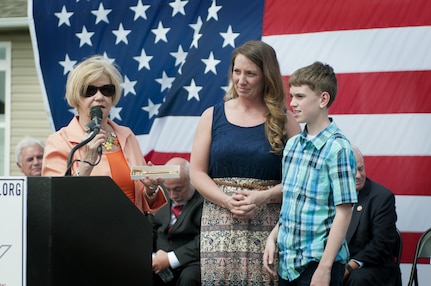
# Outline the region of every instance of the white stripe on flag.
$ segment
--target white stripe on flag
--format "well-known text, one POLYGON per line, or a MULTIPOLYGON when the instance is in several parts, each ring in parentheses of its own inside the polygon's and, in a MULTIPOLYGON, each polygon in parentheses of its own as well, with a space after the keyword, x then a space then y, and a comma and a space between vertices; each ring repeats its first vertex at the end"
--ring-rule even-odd
MULTIPOLYGON (((431 281, 431 269, 430 265, 422 264, 418 264, 417 267, 418 281, 421 283, 418 285, 428 285, 429 281, 431 281)), ((408 285, 409 279, 411 272, 412 264, 401 263, 400 267, 402 275, 402 285, 408 285)))
MULTIPOLYGON (((364 115, 331 115, 338 126, 354 145, 357 145, 365 155, 427 156, 431 156, 431 145, 428 137, 431 132, 431 114, 381 114, 375 115, 368 114, 364 115), (393 145, 391 142, 397 142, 393 145)), ((194 136, 194 132, 199 121, 199 117, 188 117, 173 116, 156 119, 151 130, 150 135, 141 135, 137 136, 142 148, 142 152, 146 154, 154 149, 154 151, 171 153, 169 152, 190 153, 194 136)))
POLYGON ((271 45, 276 51, 280 66, 283 75, 290 75, 297 69, 310 64, 317 60, 330 64, 337 73, 375 72, 384 71, 431 70, 431 26, 414 27, 390 28, 336 31, 286 35, 268 36, 262 37, 262 40, 271 45))
POLYGON ((392 155, 401 156, 431 156, 431 150, 430 138, 431 130, 431 114, 365 114, 361 115, 331 115, 337 125, 349 139, 351 143, 359 147, 364 155, 381 155, 388 156, 392 155))
POLYGON ((421 233, 430 228, 431 226, 429 218, 430 216, 431 196, 406 196, 396 195, 396 210, 398 216, 397 225, 401 232, 419 232, 421 233))
POLYGON ((138 135, 138 140, 141 146, 144 155, 153 150, 158 152, 175 153, 190 153, 191 151, 195 130, 199 121, 200 117, 196 116, 170 116, 166 117, 155 119, 150 131, 149 135, 138 135))

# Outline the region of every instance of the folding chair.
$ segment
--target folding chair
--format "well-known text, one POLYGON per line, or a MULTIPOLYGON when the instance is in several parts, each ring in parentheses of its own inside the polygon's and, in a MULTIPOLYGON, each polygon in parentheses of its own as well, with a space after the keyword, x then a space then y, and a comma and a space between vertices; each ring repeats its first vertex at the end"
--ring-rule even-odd
POLYGON ((410 275, 410 280, 409 278, 408 286, 412 286, 413 285, 413 281, 415 282, 415 286, 418 286, 417 266, 417 262, 418 258, 430 258, 431 256, 431 228, 430 228, 423 233, 419 239, 418 243, 417 244, 414 258, 410 275))
POLYGON ((394 259, 398 267, 400 266, 401 257, 403 245, 403 242, 401 234, 398 228, 396 230, 397 235, 397 239, 396 244, 394 250, 394 259))

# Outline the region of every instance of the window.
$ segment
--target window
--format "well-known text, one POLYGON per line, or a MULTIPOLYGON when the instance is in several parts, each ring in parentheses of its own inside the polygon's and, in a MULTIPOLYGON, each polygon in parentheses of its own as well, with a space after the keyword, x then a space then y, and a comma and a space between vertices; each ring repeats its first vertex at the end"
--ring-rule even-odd
POLYGON ((11 80, 10 76, 11 72, 11 46, 9 42, 0 42, 0 176, 9 176, 9 167, 10 157, 9 148, 10 142, 9 138, 10 132, 10 124, 9 120, 10 116, 10 92, 11 80))

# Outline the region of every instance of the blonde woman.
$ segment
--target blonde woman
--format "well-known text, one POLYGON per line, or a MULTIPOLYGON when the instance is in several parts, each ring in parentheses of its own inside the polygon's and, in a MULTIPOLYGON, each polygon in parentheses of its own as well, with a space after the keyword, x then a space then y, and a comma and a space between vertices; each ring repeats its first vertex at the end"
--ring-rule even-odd
POLYGON ((66 97, 68 104, 77 110, 78 115, 73 118, 66 127, 49 136, 46 141, 42 169, 42 176, 63 176, 68 168, 68 156, 72 149, 79 143, 89 137, 88 124, 92 119, 90 115, 90 108, 99 107, 102 112, 100 130, 96 136, 74 154, 71 168, 73 176, 110 176, 117 184, 131 201, 143 212, 155 212, 167 202, 162 190, 159 192, 161 180, 146 179, 138 180, 131 180, 130 173, 130 167, 146 164, 136 137, 130 128, 118 125, 108 118, 111 108, 117 104, 121 96, 121 85, 122 77, 117 68, 104 57, 96 55, 85 60, 77 65, 68 77, 66 87, 66 97), (100 145, 103 149, 100 155, 100 145))

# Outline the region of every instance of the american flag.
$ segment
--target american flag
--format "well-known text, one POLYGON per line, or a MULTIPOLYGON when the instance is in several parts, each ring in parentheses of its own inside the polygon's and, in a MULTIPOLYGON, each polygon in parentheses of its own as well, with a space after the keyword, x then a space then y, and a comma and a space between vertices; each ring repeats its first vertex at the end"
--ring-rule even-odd
POLYGON ((124 81, 122 98, 111 113, 111 119, 120 124, 128 126, 137 134, 146 158, 156 163, 163 163, 174 153, 187 157, 190 152, 190 147, 197 118, 205 108, 221 101, 228 83, 227 77, 231 53, 235 47, 250 39, 257 39, 261 38, 263 1, 186 1, 182 0, 168 1, 150 1, 146 0, 112 1, 79 0, 73 1, 50 1, 34 0, 29 8, 34 24, 33 36, 38 65, 49 105, 49 109, 56 130, 67 124, 73 115, 73 111, 64 100, 65 84, 68 74, 76 63, 94 54, 102 54, 119 66, 124 81))
POLYGON ((139 0, 107 1, 85 0, 67 1, 29 0, 30 29, 41 82, 46 95, 47 107, 56 130, 67 124, 74 114, 64 99, 65 80, 74 64, 93 54, 103 54, 119 66, 124 78, 124 92, 118 106, 112 110, 111 117, 117 123, 131 127, 138 137, 147 160, 161 165, 174 155, 189 157, 195 128, 203 109, 221 101, 228 84, 227 76, 231 53, 234 48, 251 39, 261 39, 276 49, 283 75, 287 81, 290 74, 298 68, 319 60, 333 66, 339 78, 339 94, 330 111, 335 121, 353 143, 364 152, 367 175, 391 189, 396 195, 399 228, 404 238, 402 261, 403 280, 408 279, 416 243, 421 233, 430 227, 431 177, 431 102, 428 97, 431 92, 431 2, 427 0, 376 1, 344 0, 323 1, 315 0, 199 0, 139 0))

